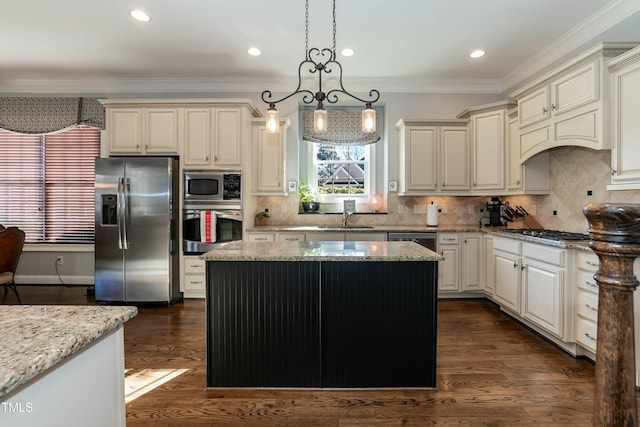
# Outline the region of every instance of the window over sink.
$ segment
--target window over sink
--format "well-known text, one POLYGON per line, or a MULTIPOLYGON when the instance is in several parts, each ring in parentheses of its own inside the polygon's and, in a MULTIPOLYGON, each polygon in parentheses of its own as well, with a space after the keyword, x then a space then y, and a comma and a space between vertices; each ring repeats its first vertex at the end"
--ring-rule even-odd
MULTIPOLYGON (((362 145, 335 145, 330 143, 312 142, 302 139, 299 143, 299 182, 309 184, 317 194, 321 213, 342 213, 344 200, 356 200, 356 212, 374 212, 373 206, 377 205, 374 211, 383 213, 384 209, 378 209, 385 205, 382 201, 385 186, 383 182, 386 165, 385 160, 386 140, 383 136, 378 142, 362 145)), ((305 129, 304 112, 310 109, 300 108, 300 128, 305 129)), ((383 122, 383 107, 376 107, 379 122, 383 122)), ((361 109, 346 107, 339 110, 361 113, 361 109)), ((353 127, 361 127, 361 122, 358 115, 357 120, 353 120, 353 127)), ((385 136, 383 126, 378 124, 378 133, 385 136)), ((341 125, 345 125, 344 119, 341 125)))

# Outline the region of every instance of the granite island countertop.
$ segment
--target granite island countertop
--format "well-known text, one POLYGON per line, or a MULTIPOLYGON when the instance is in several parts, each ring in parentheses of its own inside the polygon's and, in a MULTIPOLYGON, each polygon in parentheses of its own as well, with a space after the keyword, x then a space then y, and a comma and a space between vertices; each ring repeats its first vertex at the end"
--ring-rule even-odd
POLYGON ((396 261, 439 261, 444 259, 441 255, 413 242, 407 241, 379 242, 357 241, 344 242, 340 241, 290 242, 249 242, 235 241, 223 244, 217 248, 201 255, 201 259, 208 261, 323 261, 368 262, 383 261, 387 262, 396 261))
POLYGON ((3 332, 2 343, 0 347, 0 396, 7 394, 18 387, 41 374, 103 337, 117 330, 123 323, 137 315, 137 308, 128 306, 106 306, 11 305, 9 306, 0 306, 0 328, 3 332))

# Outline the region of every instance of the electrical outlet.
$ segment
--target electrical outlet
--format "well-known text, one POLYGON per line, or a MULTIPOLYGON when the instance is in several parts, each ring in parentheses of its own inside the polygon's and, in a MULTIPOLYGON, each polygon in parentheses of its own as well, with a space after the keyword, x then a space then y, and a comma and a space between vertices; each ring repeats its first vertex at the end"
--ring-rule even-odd
POLYGON ((390 181, 389 184, 389 191, 392 192, 396 192, 397 190, 397 181, 390 181))
POLYGON ((292 192, 295 192, 297 188, 297 182, 295 181, 289 181, 288 184, 288 190, 292 192))
POLYGON ((60 266, 64 264, 63 256, 59 255, 56 258, 56 265, 60 265, 60 266))
POLYGON ((398 206, 398 210, 397 210, 399 214, 404 214, 405 210, 405 205, 403 203, 399 203, 398 206))
POLYGON ((414 214, 426 214, 427 209, 426 206, 427 205, 414 205, 414 214))
POLYGON ((538 215, 537 214, 537 207, 536 205, 532 205, 529 210, 531 215, 534 216, 538 215))
POLYGON ((469 205, 468 208, 468 214, 474 214, 474 207, 473 205, 469 205))

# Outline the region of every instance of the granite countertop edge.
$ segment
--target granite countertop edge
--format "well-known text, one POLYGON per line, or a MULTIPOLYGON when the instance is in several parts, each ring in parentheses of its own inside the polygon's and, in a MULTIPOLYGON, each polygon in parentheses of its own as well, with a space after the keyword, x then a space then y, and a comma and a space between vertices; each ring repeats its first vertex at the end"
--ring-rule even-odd
POLYGON ((440 261, 444 259, 441 255, 413 242, 369 242, 363 241, 349 242, 246 242, 238 241, 225 244, 200 256, 204 261, 290 261, 311 262, 322 261, 345 262, 384 262, 407 261, 440 261))
POLYGON ((0 350, 0 358, 3 362, 0 368, 0 396, 4 396, 107 335, 119 329, 124 323, 137 315, 138 311, 136 307, 128 306, 91 306, 29 305, 0 306, 0 326, 3 331, 3 344, 0 350))

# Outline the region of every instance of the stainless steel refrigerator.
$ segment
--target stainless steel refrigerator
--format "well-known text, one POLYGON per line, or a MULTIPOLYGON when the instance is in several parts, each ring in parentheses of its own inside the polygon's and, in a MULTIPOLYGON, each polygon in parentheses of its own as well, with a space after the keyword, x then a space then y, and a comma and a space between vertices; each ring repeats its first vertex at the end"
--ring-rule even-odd
POLYGON ((95 298, 97 302, 156 303, 172 304, 181 298, 179 287, 179 258, 177 253, 178 189, 178 165, 175 159, 163 157, 117 157, 95 159, 95 298))

